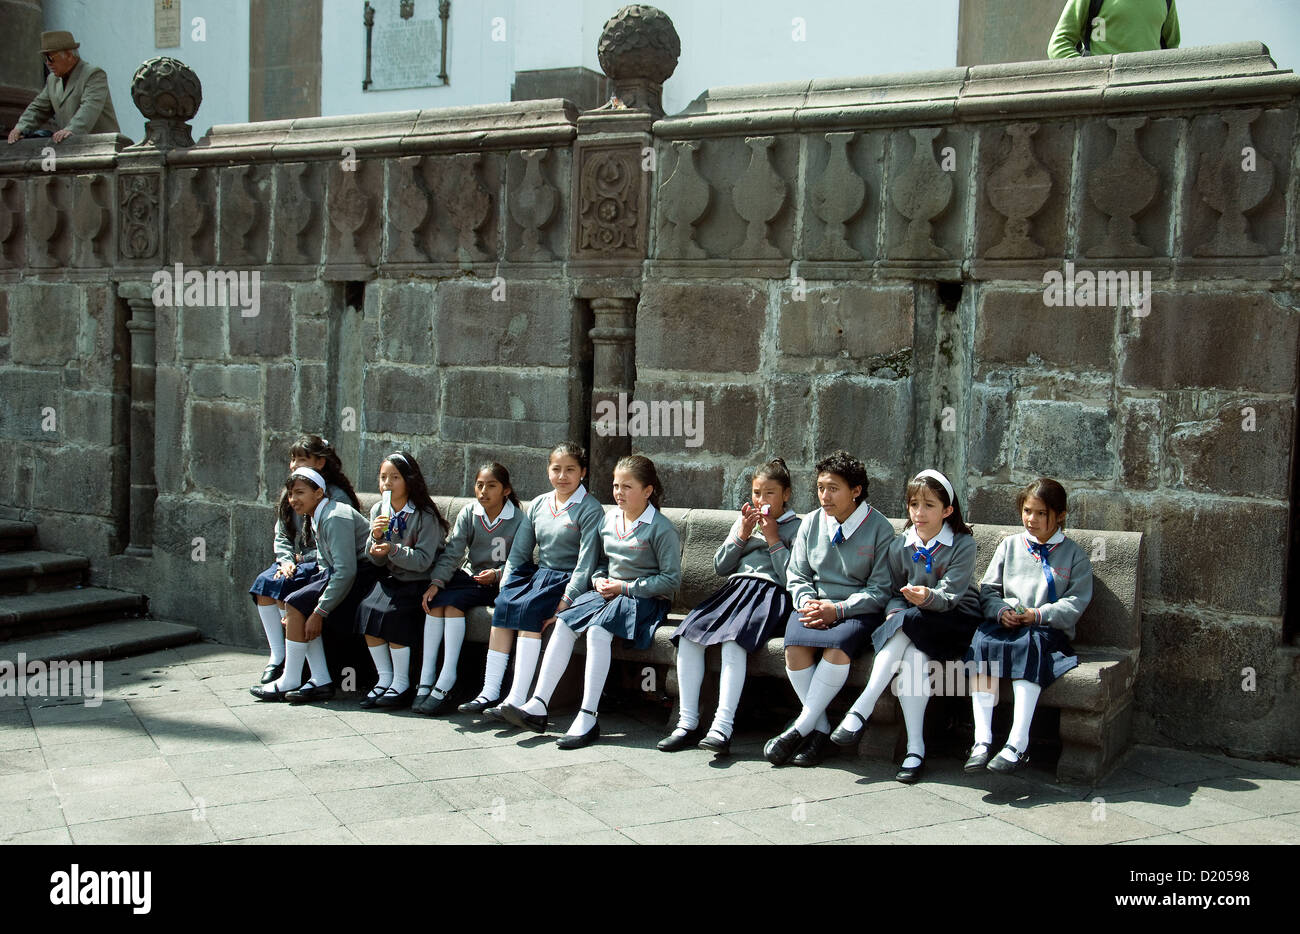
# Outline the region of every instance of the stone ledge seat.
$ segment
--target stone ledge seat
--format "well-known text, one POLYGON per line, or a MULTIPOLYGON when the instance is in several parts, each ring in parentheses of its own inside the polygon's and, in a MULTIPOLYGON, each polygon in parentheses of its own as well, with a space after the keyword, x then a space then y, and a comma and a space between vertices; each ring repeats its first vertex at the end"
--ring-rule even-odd
MULTIPOLYGON (((1093 555, 1094 591, 1092 602, 1078 624, 1074 645, 1081 663, 1042 693, 1040 705, 1059 708, 1062 751, 1057 768, 1058 779, 1093 783, 1103 777, 1127 747, 1141 642, 1139 569, 1142 545, 1142 533, 1067 529, 1067 535, 1093 555)), ((713 554, 726 537, 735 518, 735 511, 665 507, 662 511, 675 524, 682 541, 683 579, 667 624, 657 629, 652 647, 639 651, 616 642, 613 657, 630 662, 668 666, 667 691, 676 694, 675 650, 669 639, 677 621, 725 582, 714 573, 713 554)), ((864 754, 893 755, 901 732, 901 713, 893 693, 887 690, 876 706, 861 749, 864 754)), ((779 635, 750 656, 748 674, 785 678, 783 640, 779 635)), ((1019 526, 973 525, 979 554, 978 574, 982 576, 1000 540, 1023 530, 1019 526)), ((474 608, 468 615, 466 641, 487 643, 491 624, 491 608, 474 608)), ((873 660, 870 650, 852 664, 849 686, 864 686, 873 660)), ((439 496, 434 499, 450 523, 471 498, 439 496)), ((720 671, 720 651, 715 646, 706 653, 709 671, 720 671)), ((998 698, 1011 698, 1010 679, 1003 679, 998 698)), ((358 494, 367 510, 378 498, 376 493, 358 494)), ((896 530, 901 530, 905 520, 890 519, 896 530)), ((579 655, 586 650, 581 639, 574 648, 579 655)), ((966 693, 960 678, 956 683, 957 693, 966 693)))

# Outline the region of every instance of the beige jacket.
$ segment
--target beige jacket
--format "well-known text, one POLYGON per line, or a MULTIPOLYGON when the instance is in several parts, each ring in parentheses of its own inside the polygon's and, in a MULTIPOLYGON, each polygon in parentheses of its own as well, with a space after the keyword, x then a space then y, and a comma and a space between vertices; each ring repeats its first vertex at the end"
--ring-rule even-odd
POLYGON ((60 128, 68 129, 74 134, 120 132, 104 70, 82 60, 77 64, 64 80, 49 73, 43 89, 26 109, 16 125, 21 132, 28 132, 40 128, 45 121, 53 117, 60 128))

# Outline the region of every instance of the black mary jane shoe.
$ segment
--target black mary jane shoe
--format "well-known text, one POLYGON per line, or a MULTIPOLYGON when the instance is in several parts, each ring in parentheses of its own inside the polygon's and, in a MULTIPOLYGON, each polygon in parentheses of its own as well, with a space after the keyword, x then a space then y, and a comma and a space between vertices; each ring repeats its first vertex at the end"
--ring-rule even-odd
POLYGON ((857 730, 844 729, 842 722, 829 736, 830 741, 838 746, 851 746, 859 743, 867 726, 867 721, 860 716, 856 711, 851 710, 845 715, 855 717, 861 724, 857 730))
POLYGON ((729 736, 723 736, 719 733, 711 730, 698 744, 698 748, 713 752, 715 756, 720 757, 729 755, 730 751, 731 739, 729 736))
POLYGON ((964 773, 977 773, 983 771, 989 762, 991 751, 991 743, 975 743, 971 748, 968 758, 963 767, 964 773))
POLYGON ((442 697, 437 697, 431 692, 422 699, 423 702, 418 706, 413 705, 412 709, 419 713, 428 716, 436 716, 444 711, 448 703, 448 696, 444 694, 442 697))
POLYGON ((896 773, 895 778, 897 782, 908 784, 913 784, 919 781, 924 771, 925 763, 924 757, 909 753, 904 758, 903 762, 905 763, 910 759, 914 759, 918 760, 917 764, 911 768, 905 765, 896 773))
POLYGON ((259 684, 265 685, 279 679, 283 673, 284 669, 284 662, 268 664, 263 670, 259 684))
POLYGON ((502 723, 507 723, 504 713, 504 707, 508 705, 503 701, 492 706, 485 708, 482 712, 486 719, 502 723))
POLYGON ((549 719, 548 714, 537 715, 528 713, 520 708, 506 702, 498 708, 504 721, 518 727, 530 730, 537 733, 543 733, 547 730, 549 719))
POLYGON ((792 727, 778 736, 768 741, 764 747, 764 757, 774 766, 784 765, 795 753, 803 742, 805 737, 792 727))
MULTIPOLYGON (((598 720, 587 732, 579 736, 565 735, 556 740, 556 744, 559 748, 569 750, 583 748, 595 742, 600 737, 600 730, 598 720)), ((593 717, 597 716, 596 712, 580 708, 580 712, 586 713, 593 717)))
POLYGON ((297 690, 288 692, 284 698, 291 704, 298 704, 329 700, 335 696, 336 690, 335 685, 331 682, 324 685, 316 685, 309 681, 297 690))
POLYGON ((679 734, 676 729, 668 736, 658 742, 656 748, 660 751, 673 752, 695 746, 700 742, 703 731, 697 727, 683 732, 679 734))
POLYGON ((1007 761, 1000 753, 989 760, 987 766, 987 770, 1001 774, 1008 774, 1017 771, 1027 765, 1029 758, 1027 751, 1023 753, 1007 743, 1003 751, 1009 750, 1016 757, 1014 761, 1007 761))
POLYGON ((457 711, 463 713, 477 714, 486 712, 490 708, 494 707, 500 702, 496 699, 487 699, 481 695, 474 699, 458 706, 457 711))
POLYGON ((285 700, 289 692, 287 691, 278 691, 273 687, 269 688, 262 686, 255 686, 250 689, 250 694, 260 701, 269 702, 281 702, 285 700))
POLYGON ((376 686, 371 689, 363 699, 359 702, 359 706, 364 709, 372 709, 377 705, 377 701, 383 696, 386 689, 376 686))
POLYGON ((415 694, 416 688, 412 686, 400 692, 395 691, 391 687, 386 690, 382 696, 376 699, 375 708, 393 709, 407 707, 411 704, 415 694))
POLYGON ((826 753, 826 745, 829 739, 829 734, 815 730, 804 741, 797 752, 790 761, 795 765, 803 767, 812 767, 821 763, 826 753))

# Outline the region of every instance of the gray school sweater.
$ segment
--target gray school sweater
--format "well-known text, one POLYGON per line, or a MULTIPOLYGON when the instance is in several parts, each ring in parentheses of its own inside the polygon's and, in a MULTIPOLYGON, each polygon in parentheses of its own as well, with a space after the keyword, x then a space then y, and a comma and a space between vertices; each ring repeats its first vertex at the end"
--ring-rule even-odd
MULTIPOLYGON (((277 517, 275 529, 274 546, 276 564, 286 561, 293 561, 299 563, 317 560, 317 549, 306 547, 305 526, 302 519, 295 513, 292 518, 292 529, 286 528, 283 522, 277 517), (295 555, 301 556, 301 561, 295 561, 295 555)), ((329 500, 351 506, 351 502, 343 489, 332 485, 327 485, 326 494, 329 500)))
POLYGON ((959 608, 975 616, 981 613, 979 585, 974 577, 976 562, 976 544, 972 535, 965 533, 954 533, 953 544, 949 546, 940 545, 931 560, 932 571, 927 574, 924 554, 915 562, 912 557, 919 550, 913 545, 906 544, 904 535, 897 536, 888 552, 892 581, 891 598, 886 609, 886 615, 913 606, 900 593, 902 586, 924 586, 932 589, 929 598, 920 608, 934 612, 948 612, 959 608))
POLYGON ((571 497, 567 507, 556 512, 551 509, 553 497, 549 494, 535 498, 518 526, 502 579, 507 579, 514 569, 533 560, 533 550, 537 549, 537 566, 572 574, 563 596, 570 605, 579 595, 590 589, 590 580, 601 559, 600 533, 604 518, 603 508, 589 492, 579 504, 574 505, 571 497))
MULTIPOLYGON (((376 556, 368 551, 373 539, 367 541, 367 556, 376 567, 387 568, 396 580, 404 582, 428 581, 429 570, 436 558, 444 540, 444 533, 441 525, 432 514, 414 508, 407 515, 407 525, 400 539, 392 541, 393 549, 388 555, 376 556)), ((371 508, 369 520, 372 524, 379 513, 382 503, 377 501, 371 508)))
POLYGON ((873 508, 852 535, 839 545, 830 543, 825 511, 819 508, 805 516, 794 542, 787 570, 787 583, 795 608, 812 599, 827 599, 835 602, 841 619, 883 610, 889 599, 891 581, 888 552, 895 535, 892 524, 873 508))
POLYGON ((680 539, 673 523, 656 509, 648 522, 637 522, 630 530, 623 527, 621 510, 615 509, 606 516, 601 532, 601 542, 605 557, 603 565, 592 575, 625 582, 624 592, 627 596, 671 599, 680 585, 682 576, 680 539))
POLYGON ((318 565, 330 572, 329 579, 318 601, 317 612, 325 617, 346 598, 356 577, 357 564, 366 553, 370 528, 368 519, 349 504, 324 500, 314 515, 313 521, 318 550, 318 565))
POLYGON ((470 575, 492 568, 500 568, 504 565, 524 514, 521 507, 515 507, 511 518, 503 519, 498 515, 496 524, 489 528, 486 518, 475 514, 475 503, 465 505, 458 515, 444 549, 434 565, 430 577, 430 582, 441 588, 445 588, 455 571, 467 563, 470 575))
POLYGON ((714 557, 715 571, 719 576, 759 578, 785 589, 786 583, 786 571, 790 556, 790 546, 802 524, 800 516, 793 515, 778 524, 779 542, 771 547, 755 526, 755 533, 743 540, 738 538, 741 519, 736 520, 726 540, 717 550, 714 557))
POLYGON ((1075 638, 1077 622, 1091 601, 1093 588, 1093 573, 1087 553, 1070 539, 1064 538, 1052 547, 1049 560, 1055 583, 1056 601, 1049 604, 1046 575, 1038 557, 1027 548, 1028 532, 1005 538, 999 545, 980 585, 981 607, 986 620, 996 622, 1003 609, 1014 609, 1014 603, 1038 610, 1041 624, 1060 630, 1071 640, 1075 638))

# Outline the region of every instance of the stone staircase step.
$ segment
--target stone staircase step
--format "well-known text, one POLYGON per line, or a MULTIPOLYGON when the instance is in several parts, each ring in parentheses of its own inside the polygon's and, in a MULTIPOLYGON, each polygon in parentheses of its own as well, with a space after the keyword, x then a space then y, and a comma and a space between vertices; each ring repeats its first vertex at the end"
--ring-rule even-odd
POLYGON ((110 620, 119 620, 124 616, 143 613, 146 609, 146 599, 142 595, 95 587, 80 587, 75 589, 40 592, 0 597, 0 641, 58 630, 84 627, 110 620))
POLYGON ((37 527, 34 523, 18 520, 0 520, 0 552, 7 552, 25 550, 33 548, 37 527))
POLYGON ((198 641, 201 635, 196 627, 174 622, 149 619, 134 619, 103 623, 79 629, 11 640, 0 645, 0 659, 16 663, 20 653, 29 662, 36 660, 47 661, 78 660, 89 661, 122 658, 198 641))
POLYGON ((33 592, 75 587, 86 583, 86 573, 90 566, 89 559, 83 556, 35 550, 0 552, 0 595, 23 594, 33 592))

